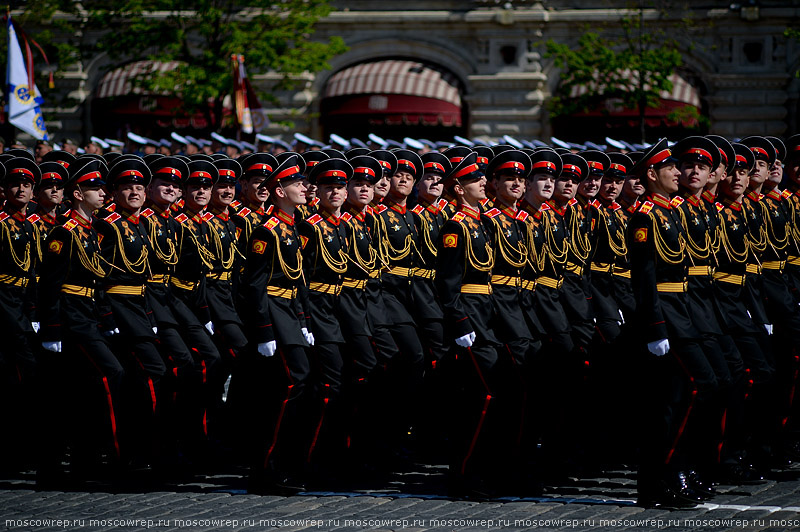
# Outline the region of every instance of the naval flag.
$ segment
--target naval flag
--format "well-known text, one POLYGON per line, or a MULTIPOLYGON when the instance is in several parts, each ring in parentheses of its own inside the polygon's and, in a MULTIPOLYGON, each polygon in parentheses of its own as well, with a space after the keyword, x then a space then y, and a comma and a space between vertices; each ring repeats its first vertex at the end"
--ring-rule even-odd
MULTIPOLYGON (((7 19, 8 39, 7 84, 8 117, 11 124, 41 140, 49 140, 40 106, 45 103, 38 88, 33 81, 33 76, 29 76, 14 26, 9 15, 7 19)), ((32 69, 32 61, 28 66, 32 69)))

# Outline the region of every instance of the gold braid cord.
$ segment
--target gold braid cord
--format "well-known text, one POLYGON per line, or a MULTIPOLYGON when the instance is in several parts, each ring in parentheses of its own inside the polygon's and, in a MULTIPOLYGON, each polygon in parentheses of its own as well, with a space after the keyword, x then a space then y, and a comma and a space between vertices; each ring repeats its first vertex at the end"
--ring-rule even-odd
POLYGON ((555 265, 564 265, 566 262, 569 247, 569 243, 566 238, 562 239, 563 247, 559 249, 551 228, 552 216, 556 215, 549 215, 546 224, 545 232, 546 238, 547 254, 551 261, 555 265))
POLYGON ((366 227, 362 227, 364 226, 354 218, 349 224, 352 229, 353 227, 353 244, 351 248, 355 257, 354 261, 351 258, 351 262, 354 262, 368 273, 375 270, 377 262, 378 254, 371 245, 368 246, 369 250, 369 259, 365 259, 358 250, 358 247, 355 243, 355 231, 359 229, 365 234, 367 234, 366 227))
POLYGON ((654 242, 657 253, 666 263, 675 265, 683 263, 685 257, 686 241, 684 236, 681 232, 678 238, 679 248, 676 250, 671 249, 664 240, 659 229, 658 221, 653 212, 647 213, 651 219, 653 227, 654 242))
POLYGON ((704 233, 705 237, 705 241, 702 243, 695 242, 691 237, 689 230, 687 217, 683 209, 678 208, 679 215, 680 215, 686 237, 687 248, 691 257, 704 260, 709 258, 711 253, 711 249, 710 245, 711 241, 708 230, 704 233))
POLYGON ((229 244, 227 252, 228 258, 225 258, 225 250, 222 243, 221 238, 215 224, 209 223, 209 228, 211 232, 215 250, 215 258, 219 260, 222 269, 225 271, 231 270, 236 254, 236 247, 233 241, 229 244))
POLYGON ((0 227, 2 227, 2 238, 7 241, 11 257, 16 266, 22 270, 22 271, 29 272, 31 268, 31 243, 27 242, 25 246, 24 256, 21 260, 15 250, 12 242, 10 230, 5 223, 0 222, 0 227))
POLYGON ((497 245, 500 256, 510 265, 516 268, 523 268, 527 261, 528 251, 523 241, 519 241, 517 246, 512 245, 506 238, 499 223, 495 218, 491 218, 496 228, 498 237, 497 245))
POLYGON ((545 252, 538 253, 535 247, 534 228, 533 217, 531 214, 526 221, 527 239, 531 244, 528 249, 527 262, 536 273, 540 274, 544 269, 547 256, 545 252))
POLYGON ((465 234, 464 240, 465 242, 465 272, 467 265, 471 266, 474 270, 484 272, 492 271, 491 270, 494 264, 494 256, 489 241, 485 242, 485 247, 488 259, 484 262, 482 262, 475 256, 472 243, 467 226, 462 223, 459 223, 465 234))
POLYGON ((588 233, 580 230, 579 214, 573 212, 573 216, 570 217, 570 226, 569 230, 571 235, 569 244, 573 252, 581 261, 585 261, 589 256, 591 249, 591 245, 588 233))
POLYGON ((346 273, 347 267, 347 259, 346 255, 341 248, 338 251, 338 260, 332 256, 323 243, 323 237, 321 229, 318 225, 314 226, 317 239, 318 247, 320 251, 320 255, 327 266, 333 271, 338 274, 342 274, 346 273))
POLYGON ((724 249, 727 256, 730 262, 740 264, 746 262, 750 247, 748 238, 744 237, 744 243, 743 248, 741 251, 734 249, 733 245, 728 236, 726 224, 724 222, 720 224, 720 237, 721 249, 724 249))
POLYGON ((421 216, 420 217, 423 221, 422 227, 422 231, 421 231, 424 244, 431 256, 436 257, 437 255, 437 250, 435 245, 432 241, 430 233, 430 223, 428 223, 427 219, 421 216))
POLYGON ((157 223, 149 222, 149 238, 153 249, 157 259, 167 266, 175 266, 178 262, 179 257, 178 256, 175 244, 171 239, 167 238, 168 248, 169 248, 166 252, 158 245, 157 230, 157 223))
POLYGON ((768 208, 765 204, 763 207, 764 217, 766 221, 766 227, 765 232, 767 236, 769 243, 776 251, 785 249, 788 245, 789 239, 788 223, 784 231, 784 236, 782 239, 777 237, 770 213, 768 208))
POLYGON ((71 249, 76 249, 79 261, 86 270, 91 272, 100 278, 106 277, 107 273, 101 266, 101 261, 102 257, 95 251, 90 259, 83 245, 76 233, 70 232, 72 238, 71 249))
POLYGON ((615 212, 614 210, 612 215, 616 217, 618 224, 614 235, 612 234, 609 223, 607 223, 607 215, 603 210, 597 209, 601 216, 601 221, 605 227, 605 229, 608 239, 609 247, 615 256, 622 257, 628 254, 627 245, 624 231, 621 227, 625 227, 624 223, 615 212))
MULTIPOLYGON (((292 268, 286 261, 283 256, 280 245, 280 239, 277 233, 273 229, 271 233, 275 240, 275 243, 273 247, 273 259, 272 263, 274 264, 274 259, 276 258, 284 275, 288 280, 293 281, 301 278, 303 265, 302 262, 302 256, 300 248, 297 249, 295 258, 297 266, 292 268)), ((271 280, 272 276, 271 274, 269 280, 271 280)))
MULTIPOLYGON (((750 248, 756 252, 761 253, 766 250, 768 242, 765 225, 759 226, 758 234, 757 236, 753 234, 748 224, 748 237, 750 248)), ((746 221, 749 208, 744 205, 746 205, 743 201, 742 205, 745 212, 745 219, 746 221)))

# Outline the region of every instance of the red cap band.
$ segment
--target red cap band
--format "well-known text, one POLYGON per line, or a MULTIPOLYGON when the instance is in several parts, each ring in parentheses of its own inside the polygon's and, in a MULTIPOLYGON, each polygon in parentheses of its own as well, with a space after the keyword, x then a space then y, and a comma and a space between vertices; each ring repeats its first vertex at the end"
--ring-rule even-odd
POLYGON ((506 169, 510 169, 508 168, 519 170, 525 170, 525 166, 523 163, 516 161, 509 161, 499 165, 495 170, 495 172, 499 170, 506 169))
POLYGON ((34 177, 34 176, 33 172, 25 168, 14 168, 8 173, 11 174, 22 174, 32 179, 33 181, 34 177))
POLYGON ((69 168, 69 163, 65 161, 56 161, 60 164, 65 168, 69 168))
POLYGON ((428 169, 431 168, 438 171, 442 172, 446 171, 443 165, 439 163, 435 162, 426 162, 428 163, 424 163, 424 169, 428 169))
POLYGON ((384 168, 391 169, 391 164, 387 161, 383 160, 379 160, 379 162, 384 168))
POLYGON ((647 165, 650 166, 658 164, 662 162, 671 157, 672 153, 668 148, 659 152, 652 157, 647 161, 647 165))
POLYGON ((755 153, 763 155, 765 157, 769 158, 769 156, 767 152, 763 148, 757 147, 752 147, 751 150, 755 153))
POLYGON ((577 176, 577 177, 581 177, 582 175, 581 168, 575 165, 570 164, 566 164, 564 165, 563 166, 563 170, 573 174, 577 176))
POLYGON ((319 176, 320 177, 346 177, 346 173, 343 171, 333 169, 335 170, 330 170, 326 171, 319 176))
POLYGON ((489 160, 487 157, 477 157, 477 163, 480 164, 488 164, 489 160))
POLYGON ((728 160, 728 158, 724 151, 720 148, 719 150, 721 158, 724 162, 727 166, 728 160))
POLYGON ((127 170, 117 175, 117 179, 124 177, 144 177, 142 173, 136 170, 127 170))
POLYGON ((550 161, 541 161, 534 163, 532 166, 532 170, 534 169, 545 168, 549 170, 555 170, 556 167, 554 163, 550 161))
POLYGON ((712 160, 712 158, 711 154, 707 151, 700 148, 691 148, 685 152, 685 154, 689 154, 696 155, 707 158, 708 160, 712 160))
POLYGON ((81 183, 89 180, 102 178, 102 176, 101 172, 97 171, 93 172, 91 172, 84 175, 80 177, 76 180, 77 183, 81 183))
POLYGON ((195 171, 197 172, 192 172, 189 177, 191 178, 195 177, 202 178, 206 178, 210 179, 211 178, 211 174, 207 172, 203 171, 195 171))
POLYGON ((462 157, 453 157, 448 160, 453 164, 461 162, 464 158, 462 157))
POLYGON ((597 169, 601 171, 603 171, 605 166, 601 163, 597 161, 587 161, 588 166, 593 169, 597 169))
POLYGON ((404 159, 399 159, 398 162, 398 166, 402 165, 410 167, 414 172, 416 172, 416 168, 412 162, 404 159))
POLYGON ((44 174, 43 174, 42 178, 45 179, 51 179, 62 180, 62 179, 61 175, 55 172, 49 172, 44 174))
POLYGON ((155 172, 157 174, 169 174, 176 177, 179 179, 183 176, 182 175, 181 173, 178 169, 170 167, 165 167, 160 169, 155 172))
POLYGON ((267 164, 263 163, 258 163, 248 167, 246 171, 249 172, 253 170, 260 170, 270 172, 273 170, 272 167, 267 164))
POLYGON ((468 174, 472 173, 479 170, 477 169, 479 169, 477 164, 471 164, 462 169, 454 175, 456 179, 468 174))
POLYGON ((366 174, 372 176, 372 177, 376 177, 375 173, 371 168, 367 167, 358 167, 354 169, 354 173, 362 174, 366 174))
POLYGON ((282 170, 279 174, 275 176, 275 179, 279 180, 288 176, 300 173, 300 169, 299 166, 292 166, 282 170))
POLYGON ((306 162, 306 166, 309 168, 314 166, 318 164, 318 163, 322 161, 311 160, 313 161, 308 161, 306 162))
POLYGON ((235 177, 235 171, 230 169, 220 169, 219 171, 219 175, 221 176, 230 177, 235 177))
POLYGON ((626 167, 620 164, 616 163, 611 163, 610 168, 611 169, 619 170, 620 171, 624 173, 626 172, 626 167))
POLYGON ((736 163, 740 163, 745 164, 747 163, 747 159, 744 156, 736 154, 736 163))

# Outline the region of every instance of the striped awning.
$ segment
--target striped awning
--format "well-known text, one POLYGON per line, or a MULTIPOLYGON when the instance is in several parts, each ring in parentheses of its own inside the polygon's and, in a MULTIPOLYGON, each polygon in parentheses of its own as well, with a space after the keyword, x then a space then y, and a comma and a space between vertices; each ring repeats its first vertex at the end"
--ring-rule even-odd
MULTIPOLYGON (((134 62, 106 73, 100 81, 96 91, 96 98, 104 98, 120 96, 152 94, 136 84, 136 79, 145 79, 151 76, 156 72, 167 72, 173 70, 183 63, 177 61, 163 62, 145 60, 134 62)), ((169 94, 168 91, 162 94, 169 94)))
POLYGON ((453 75, 420 62, 408 60, 382 60, 356 65, 337 72, 328 81, 324 94, 325 98, 366 94, 397 94, 435 99, 461 107, 461 98, 458 83, 453 75))
MULTIPOLYGON (((660 96, 662 100, 667 100, 691 105, 700 108, 701 104, 700 96, 698 90, 677 73, 673 73, 669 78, 673 86, 671 91, 661 91, 660 96)), ((579 85, 572 88, 570 95, 573 98, 581 96, 589 91, 588 85, 579 85)), ((621 78, 629 81, 631 84, 636 83, 636 71, 626 70, 622 72, 621 78)), ((600 93, 603 92, 601 87, 600 93)))

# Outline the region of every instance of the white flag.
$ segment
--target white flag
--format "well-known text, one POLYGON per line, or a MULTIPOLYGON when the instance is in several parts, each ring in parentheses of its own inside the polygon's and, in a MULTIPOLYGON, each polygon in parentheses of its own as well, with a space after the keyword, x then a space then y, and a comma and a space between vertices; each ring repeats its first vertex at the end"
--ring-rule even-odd
POLYGON ((45 103, 35 83, 31 89, 23 55, 13 26, 9 15, 7 24, 8 32, 7 93, 9 122, 18 128, 41 140, 49 140, 40 106, 45 103))

